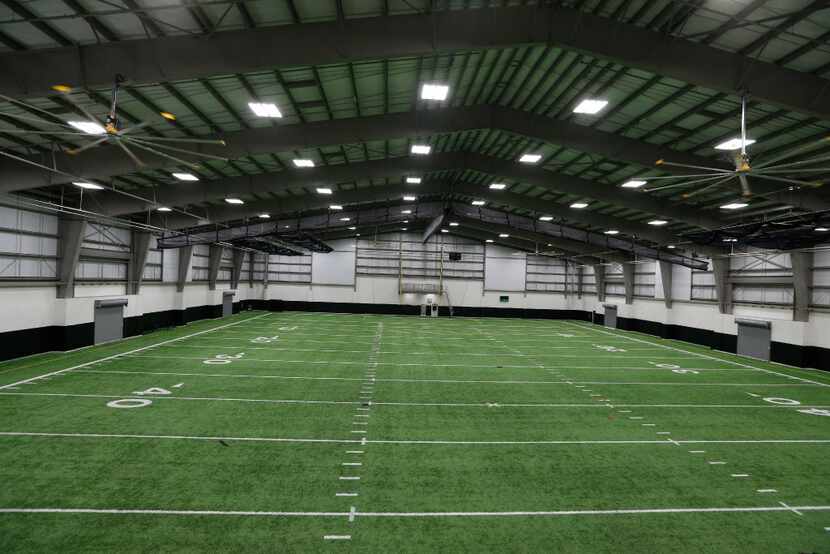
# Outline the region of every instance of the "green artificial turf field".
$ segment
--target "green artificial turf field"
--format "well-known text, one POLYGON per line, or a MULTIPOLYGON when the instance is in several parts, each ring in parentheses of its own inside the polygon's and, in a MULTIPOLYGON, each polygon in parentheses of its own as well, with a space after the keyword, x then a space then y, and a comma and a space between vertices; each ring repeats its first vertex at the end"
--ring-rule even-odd
POLYGON ((678 342, 569 321, 246 312, 223 320, 213 320, 70 353, 36 356, 0 364, 0 552, 288 552, 674 552, 830 553, 830 374, 749 360, 678 342))

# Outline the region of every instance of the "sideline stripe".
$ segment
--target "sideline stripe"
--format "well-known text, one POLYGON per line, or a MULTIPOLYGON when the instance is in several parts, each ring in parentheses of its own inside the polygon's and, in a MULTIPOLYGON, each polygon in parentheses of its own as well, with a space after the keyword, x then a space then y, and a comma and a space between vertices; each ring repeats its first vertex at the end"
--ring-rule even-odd
POLYGON ((705 513, 783 512, 802 511, 830 511, 829 505, 808 506, 779 506, 687 508, 654 508, 632 509, 535 511, 471 512, 364 512, 351 511, 347 512, 258 511, 186 510, 136 509, 64 508, 0 508, 0 513, 15 513, 38 514, 46 513, 79 514, 157 515, 198 516, 241 516, 264 517, 310 517, 421 518, 462 517, 544 517, 601 515, 672 514, 705 513))
POLYGON ((61 374, 72 370, 92 365, 97 363, 114 359, 160 346, 218 330, 248 322, 271 315, 268 313, 256 316, 191 334, 157 343, 132 350, 116 354, 96 360, 70 367, 2 386, 0 386, 0 390, 9 388, 18 385, 61 374))
MULTIPOLYGON (((234 437, 224 436, 151 435, 133 434, 69 433, 27 432, 0 431, 0 437, 40 437, 148 439, 218 441, 293 443, 387 444, 412 445, 612 445, 659 445, 666 446, 676 444, 830 444, 830 439, 736 439, 710 440, 706 439, 696 440, 692 439, 671 441, 665 440, 559 440, 537 441, 478 441, 444 440, 346 439, 311 438, 234 437)), ((702 453, 705 451, 689 451, 695 453, 702 453)))

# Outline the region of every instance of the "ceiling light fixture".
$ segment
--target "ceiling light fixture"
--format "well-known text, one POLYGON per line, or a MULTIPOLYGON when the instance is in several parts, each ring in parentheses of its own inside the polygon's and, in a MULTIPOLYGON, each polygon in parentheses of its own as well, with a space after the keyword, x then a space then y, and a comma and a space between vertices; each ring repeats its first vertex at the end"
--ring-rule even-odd
POLYGON ((343 210, 343 206, 341 205, 340 205, 333 204, 329 206, 329 209, 335 211, 343 210))
POLYGON ((339 221, 346 222, 350 221, 350 217, 341 217, 339 221))
POLYGON ((231 198, 225 198, 225 202, 229 204, 238 205, 242 205, 245 203, 242 199, 234 197, 229 197, 231 198))
POLYGON ((491 183, 489 186, 490 189, 495 190, 503 190, 505 189, 507 185, 503 183, 491 183))
POLYGON ((417 155, 426 155, 430 154, 431 150, 431 146, 423 144, 413 144, 411 147, 411 153, 417 155))
MULTIPOLYGON (((729 151, 738 150, 742 148, 742 139, 738 137, 739 138, 733 138, 720 143, 713 148, 720 150, 724 150, 729 151)), ((757 141, 753 139, 746 139, 745 143, 747 146, 755 143, 757 141)))
POLYGON ((169 207, 163 206, 161 206, 157 208, 157 211, 162 212, 170 212, 173 210, 169 207))
POLYGON ((725 238, 724 237, 723 242, 730 242, 735 243, 733 242, 738 242, 738 239, 736 238, 725 238))
POLYGON ((178 180, 192 182, 199 181, 198 177, 190 173, 172 173, 172 176, 178 180))
POLYGON ((540 216, 539 219, 541 221, 552 221, 553 217, 551 216, 540 216))
POLYGON ((486 242, 488 243, 492 243, 495 241, 492 239, 486 239, 485 243, 486 242))
POLYGON ((580 114, 588 114, 592 115, 597 113, 606 107, 608 103, 608 100, 592 99, 584 99, 573 109, 573 113, 580 114))
POLYGON ((620 233, 620 231, 615 229, 610 229, 612 230, 607 230, 603 233, 605 234, 610 235, 616 235, 620 233))
POLYGON ((449 90, 449 85, 438 83, 424 83, 421 88, 420 96, 422 100, 445 101, 448 96, 449 90))
POLYGON ((281 118, 282 114, 275 104, 273 103, 249 102, 249 107, 258 117, 277 118, 281 118))
POLYGON ((499 236, 501 238, 509 238, 510 235, 506 233, 500 233, 499 236))
POLYGON ((442 233, 447 233, 450 231, 447 229, 443 229, 442 227, 441 232, 442 233))
POLYGON ((351 230, 356 230, 356 226, 349 226, 348 229, 351 230))
POLYGON ((401 231, 407 231, 408 229, 407 227, 403 227, 402 226, 401 231))
POLYGON ((748 206, 748 204, 743 202, 732 202, 734 203, 730 203, 723 205, 721 205, 720 208, 726 210, 736 210, 744 208, 748 206))
POLYGON ((483 200, 473 200, 472 203, 473 206, 483 206, 487 203, 483 200))
POLYGON ((423 181, 421 177, 407 177, 406 179, 406 183, 409 184, 419 184, 423 181))
POLYGON ((261 219, 270 219, 270 214, 266 213, 262 213, 257 216, 261 219))
POLYGON ((634 189, 639 188, 647 184, 646 180, 638 180, 630 180, 626 182, 621 185, 622 188, 630 188, 634 189))
POLYGON ((524 154, 517 160, 521 163, 532 164, 538 163, 541 159, 541 154, 524 154))
POLYGON ((293 159, 292 161, 296 168, 310 168, 315 166, 314 160, 309 159, 293 159))
POLYGON ((450 222, 448 226, 455 227, 459 226, 459 223, 457 222, 450 222))
POLYGON ((826 227, 816 227, 814 230, 814 231, 819 232, 828 232, 829 229, 826 227))
POLYGON ((72 184, 82 189, 89 190, 101 190, 105 188, 100 185, 93 183, 80 181, 78 182, 73 182, 72 184))
POLYGON ((412 213, 412 210, 407 209, 400 212, 403 214, 408 215, 412 213))
POLYGON ((670 249, 674 249, 677 247, 674 245, 668 245, 667 248, 670 249))
POLYGON ((331 188, 325 187, 319 187, 315 189, 317 193, 323 195, 331 195, 333 192, 331 188))
POLYGON ((660 226, 665 225, 669 222, 665 220, 655 219, 657 220, 652 220, 648 222, 649 225, 656 226, 660 226))
POLYGON ((106 129, 96 122, 90 121, 67 121, 68 124, 86 134, 95 135, 106 134, 106 129))
POLYGON ((589 206, 589 204, 585 202, 575 202, 570 205, 570 208, 577 209, 583 209, 589 206))
POLYGON ((404 201, 414 201, 418 198, 415 196, 410 195, 406 195, 402 197, 404 201))

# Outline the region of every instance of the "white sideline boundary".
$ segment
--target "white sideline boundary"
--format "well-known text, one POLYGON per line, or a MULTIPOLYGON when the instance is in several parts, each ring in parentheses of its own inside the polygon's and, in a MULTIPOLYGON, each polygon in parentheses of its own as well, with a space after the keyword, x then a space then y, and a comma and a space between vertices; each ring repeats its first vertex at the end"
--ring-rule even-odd
POLYGON ((55 371, 5 385, 0 386, 0 390, 6 389, 41 379, 57 375, 80 368, 89 366, 94 364, 128 355, 166 344, 182 340, 232 326, 258 319, 271 314, 267 313, 227 324, 202 331, 164 341, 132 350, 116 354, 60 370, 55 371))
POLYGON ((669 350, 692 355, 703 358, 720 362, 728 363, 746 368, 752 369, 785 378, 792 379, 824 387, 830 387, 830 384, 781 373, 747 364, 696 352, 691 351, 676 347, 616 333, 602 329, 594 329, 586 325, 570 322, 565 322, 580 329, 587 329, 612 336, 626 339, 632 341, 647 344, 669 350))
POLYGON ((89 439, 124 439, 157 440, 216 441, 277 443, 313 443, 358 444, 425 445, 497 446, 502 445, 523 445, 534 446, 557 445, 603 445, 607 446, 624 445, 643 445, 674 446, 681 444, 830 444, 830 439, 736 439, 710 440, 706 439, 666 440, 559 440, 537 441, 473 441, 451 440, 359 439, 300 438, 211 436, 165 435, 85 433, 63 433, 0 431, 0 437, 84 438, 89 439))
POLYGON ((280 518, 295 517, 330 518, 459 518, 468 517, 483 518, 593 516, 618 515, 668 514, 778 512, 808 511, 815 512, 830 511, 830 506, 825 505, 809 506, 778 506, 717 507, 677 508, 637 508, 594 510, 517 511, 433 512, 361 512, 353 509, 347 512, 262 511, 185 510, 143 509, 69 508, 0 508, 0 514, 93 514, 171 516, 197 516, 260 517, 280 518))

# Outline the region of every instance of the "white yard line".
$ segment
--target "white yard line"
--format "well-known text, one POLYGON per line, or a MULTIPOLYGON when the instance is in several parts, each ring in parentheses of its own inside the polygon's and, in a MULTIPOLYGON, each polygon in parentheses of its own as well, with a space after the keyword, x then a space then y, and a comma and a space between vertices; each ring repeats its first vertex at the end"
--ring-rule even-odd
POLYGON ((164 341, 129 351, 116 354, 99 359, 34 377, 9 384, 0 387, 0 390, 8 388, 53 376, 98 363, 154 348, 158 346, 175 342, 221 329, 237 325, 271 315, 269 314, 263 314, 217 327, 164 341))
MULTIPOLYGON (((268 511, 208 510, 123 509, 91 508, 16 508, 12 507, 0 508, 0 513, 53 514, 100 514, 123 515, 179 516, 202 516, 289 517, 346 518, 436 518, 451 517, 455 518, 470 517, 552 517, 575 516, 610 515, 675 514, 715 513, 780 512, 791 512, 795 510, 803 512, 817 512, 830 511, 830 505, 784 506, 779 505, 775 506, 660 508, 638 508, 591 510, 512 511, 470 511, 434 512, 361 512, 354 510, 342 512, 268 511)), ((326 535, 330 537, 337 537, 342 535, 326 535)))
MULTIPOLYGON (((672 441, 666 440, 559 440, 537 441, 475 441, 453 440, 410 440, 382 439, 366 440, 356 439, 252 437, 210 436, 129 434, 26 432, 0 431, 0 437, 47 437, 93 439, 177 440, 254 442, 273 443, 289 443, 382 444, 405 445, 451 445, 474 446, 511 445, 603 445, 611 446, 629 445, 673 446, 672 441)), ((766 439, 742 440, 738 439, 714 440, 705 439, 699 440, 687 439, 673 441, 678 444, 737 444, 741 445, 752 444, 830 444, 830 439, 766 439)), ((696 453, 705 453, 701 450, 689 451, 696 453)))

